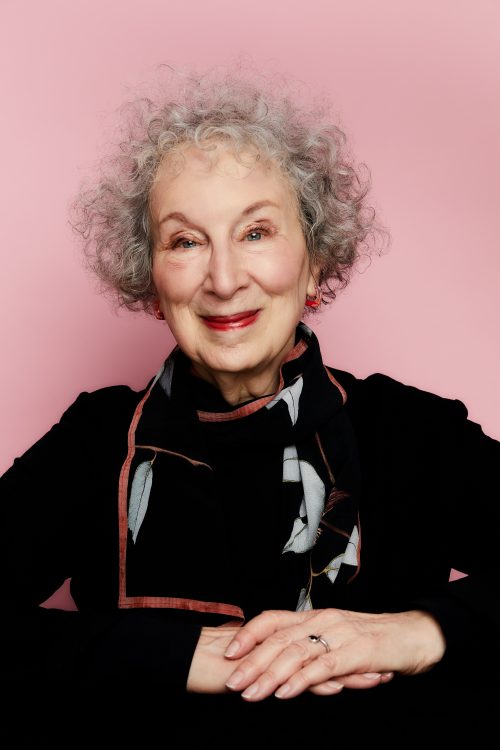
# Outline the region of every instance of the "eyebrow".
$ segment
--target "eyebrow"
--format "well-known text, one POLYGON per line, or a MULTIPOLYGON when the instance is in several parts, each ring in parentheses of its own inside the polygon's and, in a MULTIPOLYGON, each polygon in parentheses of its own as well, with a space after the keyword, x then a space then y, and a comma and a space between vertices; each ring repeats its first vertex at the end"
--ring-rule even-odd
POLYGON ((264 201, 259 201, 252 204, 242 211, 241 216, 246 216, 260 210, 262 208, 270 206, 277 208, 281 208, 278 204, 273 201, 269 200, 262 200, 264 201))
MULTIPOLYGON (((262 200, 252 204, 243 210, 239 216, 243 217, 247 216, 266 207, 270 207, 281 208, 278 204, 270 200, 262 200)), ((161 225, 169 220, 177 220, 186 223, 193 223, 181 212, 171 212, 162 218, 159 223, 161 225)))

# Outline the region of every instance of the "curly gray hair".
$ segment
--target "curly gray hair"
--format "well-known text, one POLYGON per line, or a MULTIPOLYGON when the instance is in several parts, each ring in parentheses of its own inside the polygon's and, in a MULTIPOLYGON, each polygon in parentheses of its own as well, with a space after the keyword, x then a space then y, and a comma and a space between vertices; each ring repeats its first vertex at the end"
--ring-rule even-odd
POLYGON ((152 238, 149 200, 152 186, 160 164, 165 155, 189 142, 206 149, 216 140, 230 142, 237 153, 249 144, 276 163, 288 179, 296 197, 299 215, 311 260, 321 269, 318 281, 325 298, 335 299, 337 289, 345 287, 362 248, 369 249, 370 239, 387 234, 375 218, 375 210, 365 203, 370 184, 369 172, 364 180, 348 154, 345 135, 340 128, 329 121, 327 107, 300 104, 280 85, 237 72, 180 75, 174 71, 167 86, 155 97, 139 97, 123 108, 126 133, 116 153, 103 162, 100 176, 93 186, 82 188, 74 203, 74 229, 81 234, 88 265, 100 278, 105 288, 115 292, 121 305, 151 312, 156 293, 152 278, 152 238))

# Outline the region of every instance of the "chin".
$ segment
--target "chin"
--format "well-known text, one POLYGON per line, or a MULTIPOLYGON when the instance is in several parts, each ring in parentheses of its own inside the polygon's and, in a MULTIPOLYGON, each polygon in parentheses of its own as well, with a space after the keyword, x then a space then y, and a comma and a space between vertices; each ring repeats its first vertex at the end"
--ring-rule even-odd
POLYGON ((233 357, 229 356, 227 357, 218 357, 213 359, 202 361, 202 366, 209 371, 218 372, 222 372, 236 374, 240 372, 248 372, 254 370, 258 371, 260 366, 264 364, 259 358, 240 357, 236 356, 233 357))

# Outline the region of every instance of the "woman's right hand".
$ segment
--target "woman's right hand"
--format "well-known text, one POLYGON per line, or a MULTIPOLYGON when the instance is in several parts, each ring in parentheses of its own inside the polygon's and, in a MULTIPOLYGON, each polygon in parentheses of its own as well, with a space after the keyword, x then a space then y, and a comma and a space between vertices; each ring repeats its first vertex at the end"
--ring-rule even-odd
POLYGON ((225 683, 234 670, 236 664, 244 660, 227 660, 224 655, 229 644, 241 627, 225 625, 218 627, 203 627, 192 660, 187 682, 187 691, 197 693, 226 693, 231 692, 226 688, 225 683))

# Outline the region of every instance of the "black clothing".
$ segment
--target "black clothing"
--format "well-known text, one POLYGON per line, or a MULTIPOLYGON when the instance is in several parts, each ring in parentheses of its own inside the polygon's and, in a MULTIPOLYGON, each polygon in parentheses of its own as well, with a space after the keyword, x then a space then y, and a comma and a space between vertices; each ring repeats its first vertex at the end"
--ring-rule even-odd
MULTIPOLYGON (((390 684, 364 691, 346 690, 328 699, 307 695, 281 704, 274 698, 255 705, 244 704, 239 696, 185 696, 184 690, 190 663, 202 624, 215 624, 212 615, 164 609, 118 610, 118 539, 117 490, 120 471, 127 452, 127 433, 135 408, 145 393, 118 386, 81 394, 56 425, 12 466, 0 481, 1 512, 0 581, 4 635, 1 682, 10 686, 14 701, 19 686, 29 686, 38 701, 44 693, 64 694, 64 706, 71 690, 88 691, 88 695, 105 695, 109 685, 124 701, 133 693, 151 712, 163 695, 173 713, 164 725, 158 713, 152 722, 173 741, 172 726, 177 711, 193 715, 193 726, 176 730, 179 743, 191 735, 203 739, 204 726, 215 722, 211 732, 225 732, 217 717, 229 725, 241 719, 244 732, 255 731, 260 716, 275 717, 276 740, 288 729, 292 738, 311 737, 311 722, 318 727, 332 722, 332 748, 339 716, 380 716, 387 737, 389 719, 403 723, 405 696, 415 696, 406 703, 410 723, 420 704, 439 713, 438 701, 448 722, 453 720, 453 703, 467 692, 456 721, 470 715, 469 727, 484 727, 496 709, 498 697, 491 687, 500 663, 496 536, 500 527, 497 475, 500 464, 500 443, 485 435, 479 425, 467 419, 466 407, 459 401, 439 397, 378 374, 360 380, 347 372, 329 368, 347 394, 346 410, 356 438, 362 481, 359 503, 362 539, 360 571, 351 584, 332 587, 332 607, 377 612, 425 609, 439 621, 447 641, 445 657, 427 673, 412 677, 396 676, 390 684), (50 611, 39 606, 69 577, 78 612, 50 611), (449 583, 452 567, 468 575, 449 583), (472 693, 480 709, 472 711, 472 693)), ((97 712, 100 701, 88 698, 97 712)))

